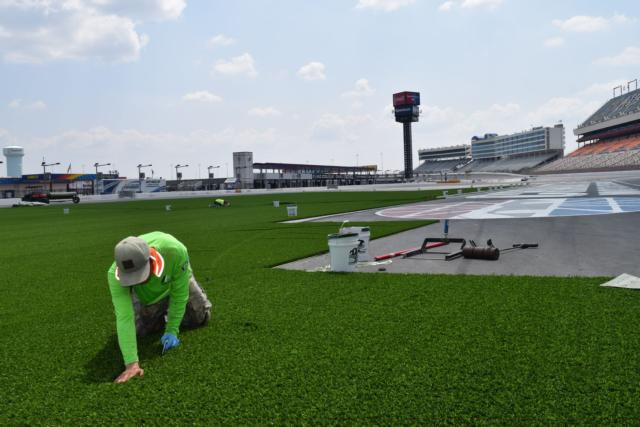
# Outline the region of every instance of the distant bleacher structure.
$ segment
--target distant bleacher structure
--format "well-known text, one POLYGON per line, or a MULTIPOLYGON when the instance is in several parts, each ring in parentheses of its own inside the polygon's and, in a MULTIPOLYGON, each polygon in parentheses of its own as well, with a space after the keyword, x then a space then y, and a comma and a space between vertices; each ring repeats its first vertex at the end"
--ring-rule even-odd
POLYGON ((627 83, 625 92, 625 86, 614 87, 614 97, 608 101, 585 121, 573 131, 578 138, 577 142, 584 144, 566 157, 538 168, 536 172, 552 172, 598 170, 632 169, 640 168, 640 92, 636 79, 627 83), (618 90, 620 95, 615 96, 618 90), (634 89, 630 90, 633 83, 634 89))
POLYGON ((454 171, 468 163, 471 159, 471 147, 468 145, 457 145, 444 147, 419 150, 419 158, 423 163, 413 171, 415 175, 426 175, 448 173, 454 171))
POLYGON ((471 153, 472 161, 458 170, 464 172, 507 172, 512 173, 525 172, 563 156, 565 138, 564 133, 564 127, 561 123, 551 127, 537 127, 524 131, 507 135, 499 135, 494 133, 486 134, 482 137, 474 136, 471 142, 471 153))

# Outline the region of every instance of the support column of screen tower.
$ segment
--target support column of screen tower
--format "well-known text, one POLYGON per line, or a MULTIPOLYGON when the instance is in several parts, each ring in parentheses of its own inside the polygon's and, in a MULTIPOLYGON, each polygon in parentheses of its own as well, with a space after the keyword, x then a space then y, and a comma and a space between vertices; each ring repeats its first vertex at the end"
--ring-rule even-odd
POLYGON ((420 93, 416 92, 408 92, 406 91, 393 94, 393 102, 395 118, 397 122, 403 123, 404 149, 404 179, 410 179, 413 177, 412 135, 411 123, 419 120, 420 93))

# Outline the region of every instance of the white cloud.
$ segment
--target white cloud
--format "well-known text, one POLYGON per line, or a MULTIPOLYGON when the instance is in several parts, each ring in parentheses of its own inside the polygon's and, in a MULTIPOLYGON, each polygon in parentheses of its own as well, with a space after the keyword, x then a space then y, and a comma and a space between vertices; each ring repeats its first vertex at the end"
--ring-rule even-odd
POLYGON ((279 116, 283 113, 277 109, 273 107, 265 107, 263 108, 257 107, 253 108, 252 108, 248 111, 248 115, 258 117, 272 117, 279 116))
POLYGON ((561 121, 576 118, 584 120, 598 108, 601 104, 596 101, 589 101, 579 96, 572 96, 568 97, 553 97, 532 111, 528 113, 526 117, 534 126, 541 125, 547 125, 561 121))
POLYGON ((462 118, 460 113, 455 111, 452 107, 443 107, 428 105, 424 105, 420 107, 421 111, 421 122, 430 125, 451 124, 462 118))
POLYGON ((445 1, 438 7, 439 11, 446 12, 450 11, 455 5, 456 4, 452 1, 445 1))
POLYGON ((319 80, 326 80, 325 69, 325 65, 320 62, 311 62, 301 67, 298 71, 298 76, 303 79, 308 81, 319 80))
POLYGON ((370 86, 368 79, 362 78, 355 82, 354 89, 353 89, 342 94, 343 97, 350 98, 358 98, 370 96, 375 93, 375 89, 370 86))
POLYGON ((393 11, 398 9, 415 3, 415 0, 358 0, 358 5, 357 3, 356 8, 361 9, 370 9, 386 11, 386 12, 393 11))
POLYGON ((463 0, 461 4, 461 8, 481 8, 483 7, 492 9, 496 8, 502 4, 504 0, 463 0))
POLYGON ((468 143, 472 136, 492 132, 505 134, 527 129, 531 126, 550 126, 561 120, 566 126, 567 153, 577 147, 572 134, 573 127, 585 120, 607 101, 612 95, 612 87, 627 83, 622 79, 596 83, 570 94, 555 96, 537 105, 525 108, 515 103, 496 104, 469 112, 458 110, 449 106, 423 105, 420 121, 421 126, 416 126, 414 140, 418 145, 420 140, 428 141, 430 147, 468 143))
POLYGON ((616 55, 608 57, 604 57, 599 59, 595 61, 596 64, 612 66, 629 66, 640 65, 640 47, 630 46, 625 48, 622 52, 616 55))
POLYGON ((222 98, 219 96, 207 91, 197 91, 195 92, 187 93, 182 97, 183 101, 189 102, 210 103, 217 103, 222 102, 222 98))
POLYGON ((613 88, 622 85, 626 85, 627 80, 620 78, 619 79, 608 81, 610 82, 599 83, 595 83, 586 88, 578 93, 579 96, 584 97, 590 98, 603 99, 612 95, 613 88))
MULTIPOLYGON (((160 132, 148 132, 135 129, 116 130, 105 127, 98 127, 89 129, 69 130, 54 135, 34 138, 21 138, 20 143, 30 155, 25 161, 25 169, 38 171, 39 160, 43 156, 67 165, 70 161, 73 165, 87 164, 98 158, 108 162, 124 176, 135 176, 137 172, 136 165, 142 160, 153 164, 155 176, 169 177, 175 170, 170 165, 178 162, 192 165, 183 171, 185 177, 196 178, 198 172, 197 165, 201 162, 202 174, 206 173, 206 165, 220 157, 209 158, 202 153, 229 153, 240 150, 255 151, 265 144, 275 144, 282 139, 273 128, 261 129, 228 127, 217 131, 197 130, 186 133, 160 132), (176 158, 176 147, 180 147, 180 156, 176 158), (128 153, 124 158, 113 153, 128 153)), ((223 176, 225 172, 223 166, 216 175, 223 176)))
POLYGON ((472 9, 479 8, 494 9, 502 5, 504 0, 447 0, 440 4, 438 10, 442 12, 448 12, 456 8, 472 9))
POLYGON ((552 37, 547 39, 546 39, 544 43, 546 47, 555 48, 559 47, 564 46, 566 40, 562 37, 552 37))
POLYGON ((235 44, 236 40, 230 37, 226 36, 222 34, 219 34, 209 39, 208 45, 211 47, 225 46, 229 46, 233 44, 235 44))
POLYGON ((332 113, 325 113, 317 120, 313 124, 311 128, 311 138, 314 140, 326 141, 338 143, 341 142, 353 142, 361 139, 364 132, 370 129, 374 121, 373 117, 369 115, 340 115, 332 113))
POLYGON ((14 99, 8 103, 8 107, 15 110, 43 110, 47 107, 45 102, 41 100, 38 100, 26 102, 21 99, 14 99))
POLYGON ((246 75, 247 77, 254 78, 258 75, 253 57, 249 53, 245 53, 239 56, 234 57, 230 60, 221 60, 217 61, 213 68, 214 73, 226 75, 246 75))
POLYGON ((182 14, 187 5, 186 0, 89 0, 84 2, 103 13, 114 14, 122 16, 129 16, 135 19, 162 21, 178 19, 182 14))
POLYGON ((608 18, 597 16, 588 16, 582 15, 574 16, 565 20, 556 19, 552 21, 553 25, 559 28, 563 31, 570 32, 595 32, 605 30, 609 28, 614 24, 623 24, 635 21, 635 19, 627 17, 624 15, 617 14, 612 17, 608 18))
POLYGON ((37 100, 29 104, 27 107, 29 109, 42 110, 47 108, 45 107, 47 107, 45 102, 41 100, 37 100))
POLYGON ((75 60, 96 59, 107 62, 125 62, 137 60, 143 47, 148 43, 148 37, 137 30, 137 25, 146 20, 164 21, 179 18, 186 5, 185 0, 142 0, 133 2, 122 0, 66 0, 28 1, 4 0, 0 2, 0 51, 7 62, 40 63, 58 60, 75 60))

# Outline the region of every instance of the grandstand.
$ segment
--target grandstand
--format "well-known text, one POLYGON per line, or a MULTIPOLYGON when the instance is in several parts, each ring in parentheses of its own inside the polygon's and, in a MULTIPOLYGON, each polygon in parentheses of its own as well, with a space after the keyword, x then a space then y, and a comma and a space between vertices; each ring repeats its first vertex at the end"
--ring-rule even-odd
POLYGON ((558 157, 558 153, 546 153, 546 154, 518 157, 506 158, 498 160, 475 160, 468 165, 460 169, 461 171, 488 172, 517 172, 530 170, 551 160, 558 157))
POLYGON ((436 148, 419 150, 419 159, 424 162, 414 170, 414 174, 434 174, 454 171, 458 168, 468 163, 471 159, 471 149, 469 145, 458 145, 436 148))
POLYGON ((562 156, 564 147, 564 128, 562 124, 558 124, 552 127, 535 127, 529 130, 508 135, 500 135, 492 133, 486 134, 482 137, 474 136, 471 142, 471 153, 473 161, 458 169, 458 171, 469 172, 517 172, 528 171, 562 156))
POLYGON ((625 94, 623 86, 618 86, 621 95, 613 97, 573 131, 578 138, 577 142, 585 144, 566 157, 540 167, 536 172, 549 172, 595 170, 630 169, 640 168, 640 91, 637 87, 637 79, 627 83, 625 94), (631 83, 635 83, 635 90, 631 90, 631 83))

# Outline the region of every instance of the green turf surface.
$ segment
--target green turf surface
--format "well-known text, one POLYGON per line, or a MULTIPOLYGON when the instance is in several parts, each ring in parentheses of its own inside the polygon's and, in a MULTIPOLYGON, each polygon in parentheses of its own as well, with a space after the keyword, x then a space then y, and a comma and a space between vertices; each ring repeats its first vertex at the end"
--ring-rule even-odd
MULTIPOLYGON (((376 193, 309 193, 281 196, 245 196, 232 198, 232 207, 211 210, 204 199, 73 205, 69 215, 62 215, 63 206, 0 210, 0 391, 0 425, 203 424, 209 425, 318 424, 623 424, 638 421, 640 336, 637 332, 640 295, 631 291, 599 288, 602 279, 308 273, 266 268, 326 250, 326 235, 338 229, 335 223, 278 224, 287 217, 285 208, 272 208, 273 198, 297 203, 301 215, 310 216, 423 200, 436 195, 428 192, 376 193), (210 326, 181 333, 182 345, 161 358, 157 335, 140 341, 140 358, 147 375, 120 386, 111 382, 122 370, 106 276, 115 243, 123 237, 157 230, 172 233, 188 246, 195 273, 215 305, 210 326), (173 210, 166 213, 163 205, 171 203, 173 210)), ((403 222, 371 223, 374 238, 424 224, 403 222)))

